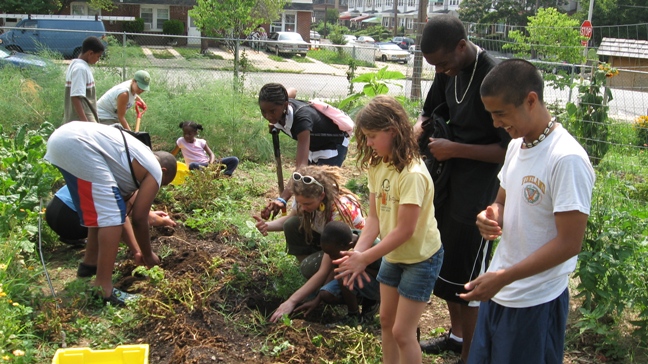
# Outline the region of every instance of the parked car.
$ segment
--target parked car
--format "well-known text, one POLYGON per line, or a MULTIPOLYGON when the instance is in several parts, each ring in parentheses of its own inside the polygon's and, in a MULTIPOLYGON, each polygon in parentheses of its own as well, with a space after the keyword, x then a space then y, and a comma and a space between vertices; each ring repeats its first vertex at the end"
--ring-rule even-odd
POLYGON ((363 43, 370 44, 374 44, 375 42, 374 38, 373 38, 369 36, 361 36, 357 38, 356 43, 363 43))
POLYGON ((295 32, 277 32, 271 34, 266 45, 267 50, 273 52, 277 55, 282 54, 299 54, 303 57, 306 57, 309 45, 305 42, 300 34, 295 32))
POLYGON ((89 36, 95 36, 99 38, 105 38, 105 28, 103 22, 99 20, 59 19, 23 19, 15 26, 19 29, 12 29, 0 35, 0 44, 10 50, 21 52, 34 53, 44 49, 43 48, 61 53, 66 58, 76 58, 80 54, 83 41, 89 36), (70 30, 77 30, 83 32, 70 32, 70 30))
POLYGON ((17 67, 21 69, 32 68, 43 69, 47 67, 51 62, 43 58, 33 55, 29 55, 15 51, 16 50, 10 50, 4 47, 0 46, 0 68, 11 66, 17 67))
POLYGON ((386 61, 407 62, 409 56, 409 52, 400 48, 400 47, 393 43, 377 43, 376 46, 375 59, 380 60, 384 62, 386 61))
POLYGON ((310 39, 313 40, 320 40, 321 38, 320 34, 316 31, 312 30, 310 32, 310 39))
POLYGON ((395 44, 399 46, 402 49, 406 50, 412 45, 416 42, 411 38, 405 37, 394 37, 390 42, 395 44))
POLYGON ((352 35, 343 35, 346 41, 347 41, 346 44, 348 44, 356 42, 357 39, 356 36, 352 35))

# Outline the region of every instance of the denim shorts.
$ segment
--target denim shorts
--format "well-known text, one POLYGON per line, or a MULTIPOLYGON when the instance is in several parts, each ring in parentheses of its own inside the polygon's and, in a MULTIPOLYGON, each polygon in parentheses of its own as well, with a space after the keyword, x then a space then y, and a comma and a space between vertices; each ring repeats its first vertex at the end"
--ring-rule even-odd
POLYGON ((388 286, 397 288, 399 295, 408 299, 421 302, 426 302, 429 300, 440 271, 443 260, 444 251, 441 247, 433 256, 421 262, 412 264, 396 263, 390 263, 383 259, 377 278, 377 281, 388 286))
MULTIPOLYGON (((363 280, 363 287, 361 290, 356 283, 354 287, 353 291, 355 295, 359 297, 363 297, 367 299, 378 301, 380 300, 380 289, 379 284, 375 278, 371 277, 370 283, 363 280)), ((326 291, 336 297, 341 297, 341 288, 338 280, 334 279, 328 283, 323 286, 320 290, 326 291)))

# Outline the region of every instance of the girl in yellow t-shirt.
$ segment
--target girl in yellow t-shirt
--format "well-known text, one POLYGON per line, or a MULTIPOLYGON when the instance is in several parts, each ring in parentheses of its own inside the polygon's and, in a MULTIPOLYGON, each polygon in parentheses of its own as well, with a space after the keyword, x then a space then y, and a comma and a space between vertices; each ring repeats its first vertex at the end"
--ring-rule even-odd
POLYGON ((427 169, 419 154, 418 149, 406 111, 393 97, 379 95, 360 111, 356 118, 355 136, 357 141, 358 161, 361 168, 368 168, 370 211, 354 251, 343 252, 343 257, 333 262, 338 265, 336 279, 343 278, 345 284, 352 290, 354 285, 362 286, 368 279, 365 269, 367 265, 382 256, 383 260, 377 278, 380 283, 380 295, 381 299, 380 316, 382 335, 383 363, 421 363, 422 356, 416 333, 419 319, 432 292, 442 264, 443 250, 434 214, 434 185, 427 169), (372 246, 376 237, 381 239, 380 243, 372 246))

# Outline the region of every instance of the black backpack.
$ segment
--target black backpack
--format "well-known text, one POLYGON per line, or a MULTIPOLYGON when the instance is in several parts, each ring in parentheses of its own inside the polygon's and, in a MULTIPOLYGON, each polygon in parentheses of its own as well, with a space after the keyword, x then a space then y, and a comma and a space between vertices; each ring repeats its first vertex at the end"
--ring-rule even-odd
POLYGON ((453 141, 453 135, 447 121, 436 112, 440 107, 445 105, 445 103, 436 107, 430 118, 423 122, 421 126, 423 130, 419 137, 418 144, 422 156, 435 185, 435 195, 434 200, 435 208, 439 208, 442 204, 447 196, 448 192, 448 184, 450 173, 451 164, 452 160, 440 161, 436 160, 428 148, 429 138, 441 138, 453 141))

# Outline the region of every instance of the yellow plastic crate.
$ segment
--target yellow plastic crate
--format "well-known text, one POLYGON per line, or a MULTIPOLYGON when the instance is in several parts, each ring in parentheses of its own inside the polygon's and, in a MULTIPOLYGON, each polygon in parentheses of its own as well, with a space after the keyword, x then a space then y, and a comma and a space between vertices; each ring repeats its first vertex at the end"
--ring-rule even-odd
POLYGON ((72 348, 58 349, 53 359, 52 364, 148 364, 149 344, 142 344, 140 345, 123 345, 111 350, 92 350, 88 348, 72 348))

